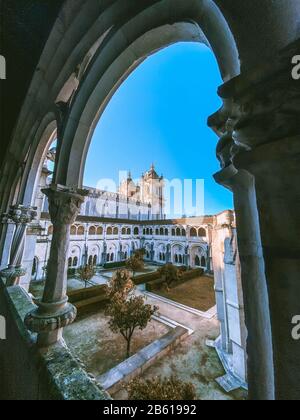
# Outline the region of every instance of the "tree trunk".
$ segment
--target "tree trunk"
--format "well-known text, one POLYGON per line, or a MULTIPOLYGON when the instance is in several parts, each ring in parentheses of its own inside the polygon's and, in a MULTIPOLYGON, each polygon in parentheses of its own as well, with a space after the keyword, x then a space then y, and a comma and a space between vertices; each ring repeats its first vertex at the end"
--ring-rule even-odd
POLYGON ((127 341, 127 359, 130 358, 131 343, 131 339, 130 337, 127 341))

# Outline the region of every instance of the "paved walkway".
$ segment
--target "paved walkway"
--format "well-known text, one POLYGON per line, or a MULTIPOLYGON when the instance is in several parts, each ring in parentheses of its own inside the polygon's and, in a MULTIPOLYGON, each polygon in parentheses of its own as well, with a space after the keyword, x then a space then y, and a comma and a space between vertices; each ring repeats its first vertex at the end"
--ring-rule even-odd
MULTIPOLYGON (((177 323, 189 329, 191 333, 190 336, 177 346, 175 350, 150 367, 143 375, 144 379, 156 376, 164 376, 169 377, 176 374, 180 379, 186 382, 192 382, 196 388, 197 399, 204 400, 242 400, 247 398, 246 392, 240 389, 227 395, 224 390, 217 384, 216 379, 225 374, 224 370, 215 350, 206 346, 206 339, 215 340, 220 334, 219 323, 216 317, 216 309, 212 308, 205 316, 201 316, 183 308, 173 302, 164 301, 158 296, 146 293, 147 303, 158 306, 159 308, 159 316, 165 320, 177 323)), ((127 399, 126 392, 122 391, 113 396, 117 399, 127 399)), ((139 290, 139 294, 144 293, 139 290)))

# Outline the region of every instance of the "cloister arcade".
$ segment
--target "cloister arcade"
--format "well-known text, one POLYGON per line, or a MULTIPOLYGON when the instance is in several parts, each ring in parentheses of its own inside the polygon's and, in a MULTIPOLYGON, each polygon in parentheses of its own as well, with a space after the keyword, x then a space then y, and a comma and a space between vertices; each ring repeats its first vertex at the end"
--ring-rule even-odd
MULTIPOLYGON (((111 97, 127 76, 146 58, 158 50, 177 42, 201 42, 209 46, 216 56, 224 83, 218 90, 224 106, 210 117, 208 123, 218 136, 217 156, 221 167, 214 180, 234 193, 238 245, 247 330, 249 399, 300 399, 300 342, 291 338, 292 318, 300 312, 299 207, 299 103, 300 95, 299 82, 292 78, 292 58, 299 53, 300 25, 299 0, 255 0, 247 2, 220 0, 109 0, 101 3, 88 0, 66 0, 49 5, 48 31, 36 41, 39 47, 25 65, 28 71, 20 93, 20 105, 10 115, 3 137, 3 157, 0 180, 0 211, 7 215, 1 226, 0 251, 1 269, 9 269, 5 274, 9 280, 7 286, 18 282, 22 256, 26 266, 32 267, 35 255, 30 252, 39 234, 35 204, 37 185, 46 153, 57 132, 58 149, 52 185, 44 190, 49 202, 52 241, 44 295, 34 310, 25 316, 27 330, 38 334, 37 347, 45 349, 60 342, 63 327, 74 321, 76 314, 73 306, 66 301, 66 284, 67 252, 70 239, 70 228, 74 225, 87 193, 82 184, 86 156, 94 129, 111 97), (24 255, 24 239, 26 232, 28 238, 24 255)), ((16 376, 9 375, 5 366, 17 364, 4 341, 0 343, 4 388, 11 390, 16 376)), ((174 246, 172 252, 175 260, 184 257, 182 248, 174 246)), ((112 225, 106 231, 107 236, 119 236, 118 228, 112 225)), ((1 306, 7 309, 7 292, 1 290, 1 306)), ((168 233, 184 236, 189 233, 179 227, 168 233)), ((112 244, 106 251, 112 261, 117 252, 112 244)), ((84 235, 84 228, 80 225, 72 228, 73 234, 84 235)), ((191 237, 204 236, 204 231, 191 228, 191 237)), ((198 250, 193 257, 201 263, 203 255, 198 250)), ((159 236, 166 236, 166 231, 159 226, 159 236)))

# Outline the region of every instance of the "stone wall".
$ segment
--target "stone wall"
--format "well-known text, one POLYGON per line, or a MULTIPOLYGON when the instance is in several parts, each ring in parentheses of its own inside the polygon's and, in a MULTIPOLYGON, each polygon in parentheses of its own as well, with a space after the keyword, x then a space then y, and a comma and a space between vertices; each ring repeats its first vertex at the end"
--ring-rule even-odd
POLYGON ((1 314, 6 318, 7 332, 6 340, 0 340, 0 400, 97 400, 110 399, 109 395, 100 389, 96 383, 92 381, 74 358, 64 343, 58 343, 47 350, 39 352, 35 346, 36 336, 26 330, 23 321, 26 314, 34 307, 25 290, 18 286, 5 289, 1 280, 0 287, 0 302, 1 314))

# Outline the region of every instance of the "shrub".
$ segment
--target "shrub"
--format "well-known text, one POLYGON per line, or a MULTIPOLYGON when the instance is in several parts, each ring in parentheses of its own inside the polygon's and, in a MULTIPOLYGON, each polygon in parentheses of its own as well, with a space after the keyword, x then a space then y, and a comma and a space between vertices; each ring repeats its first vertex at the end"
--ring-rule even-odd
POLYGON ((91 279, 95 276, 96 272, 95 267, 94 267, 90 265, 86 265, 78 269, 78 275, 81 281, 82 280, 85 284, 85 288, 86 288, 91 279))
POLYGON ((172 378, 167 378, 163 379, 160 377, 153 378, 148 380, 136 379, 132 380, 126 388, 128 392, 129 396, 129 400, 145 400, 152 401, 158 400, 179 401, 190 401, 196 399, 195 389, 193 384, 184 382, 180 380, 175 376, 170 377, 172 378))

